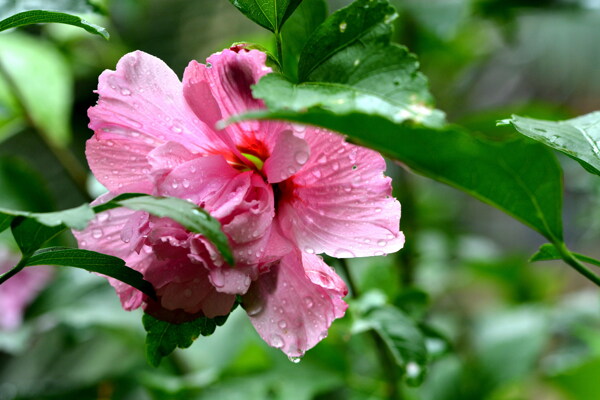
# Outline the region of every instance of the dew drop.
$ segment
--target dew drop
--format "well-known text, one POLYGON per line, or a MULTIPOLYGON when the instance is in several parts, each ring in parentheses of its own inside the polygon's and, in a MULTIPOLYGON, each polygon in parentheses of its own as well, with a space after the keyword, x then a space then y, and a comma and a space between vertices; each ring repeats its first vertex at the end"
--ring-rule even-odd
POLYGON ((179 185, 176 181, 173 181, 171 185, 173 189, 177 189, 179 185))
POLYGON ((176 125, 175 125, 171 127, 171 130, 175 133, 180 133, 182 132, 182 128, 176 125))
POLYGON ((185 179, 182 181, 182 185, 184 188, 188 188, 190 187, 190 183, 189 180, 185 179))
POLYGON ((341 249, 337 249, 334 253, 334 257, 339 258, 349 258, 354 257, 354 255, 351 251, 346 249, 340 248, 341 249))
POLYGON ((311 308, 314 306, 314 302, 313 299, 309 296, 308 296, 304 298, 304 302, 306 306, 310 309, 311 308))
POLYGON ((318 160, 319 163, 321 164, 325 164, 327 161, 327 156, 323 154, 318 160))
POLYGON ((259 301, 255 301, 255 302, 248 304, 244 304, 245 310, 248 316, 252 317, 257 315, 261 312, 263 311, 263 303, 259 301))
POLYGON ((295 160, 298 164, 303 165, 307 162, 309 158, 309 154, 305 151, 299 151, 295 153, 295 160))
POLYGON ((415 379, 416 378, 421 374, 421 367, 417 364, 414 362, 410 362, 406 364, 406 372, 407 378, 415 379))
POLYGON ((386 241, 382 239, 383 240, 380 240, 377 242, 378 246, 382 247, 386 246, 387 242, 386 241))
POLYGON ((340 32, 344 33, 347 27, 347 23, 345 21, 341 23, 340 22, 339 28, 340 32))
POLYGON ((375 209, 375 212, 378 213, 382 212, 382 209, 378 207, 378 208, 375 209))
POLYGON ((335 161, 332 165, 332 169, 335 171, 339 170, 340 167, 339 162, 335 161))
POLYGON ((94 239, 98 239, 102 237, 103 236, 103 232, 102 229, 98 228, 96 228, 92 230, 92 236, 94 239))
POLYGON ((315 250, 313 248, 309 247, 305 247, 304 250, 307 253, 311 254, 315 254, 315 250))
POLYGON ((273 334, 271 337, 271 346, 277 348, 282 348, 284 344, 283 338, 279 335, 277 334, 273 334))
POLYGON ((279 328, 281 329, 285 329, 287 326, 287 325, 286 321, 282 320, 281 319, 278 323, 279 328))
POLYGON ((195 173, 197 169, 196 168, 196 167, 192 165, 189 169, 191 173, 195 173))
POLYGON ((313 169, 311 172, 313 176, 315 176, 317 178, 321 178, 322 174, 320 170, 318 169, 313 169))
POLYGON ((131 91, 128 89, 124 88, 121 90, 121 94, 124 96, 129 96, 131 95, 131 91))
POLYGON ((290 356, 289 355, 288 360, 295 364, 297 364, 301 361, 301 357, 298 357, 290 356))

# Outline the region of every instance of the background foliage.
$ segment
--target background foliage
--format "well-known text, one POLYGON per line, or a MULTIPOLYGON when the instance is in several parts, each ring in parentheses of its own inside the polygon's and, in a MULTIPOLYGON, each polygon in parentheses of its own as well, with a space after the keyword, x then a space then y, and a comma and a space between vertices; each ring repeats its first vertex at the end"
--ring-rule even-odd
MULTIPOLYGON (((559 262, 528 263, 528 257, 549 240, 500 212, 461 192, 389 163, 388 173, 394 177, 395 193, 403 205, 402 229, 408 238, 405 250, 390 256, 348 260, 347 270, 355 284, 347 317, 334 323, 328 337, 296 364, 262 342, 241 310, 236 310, 216 335, 199 339, 188 350, 175 352, 154 369, 145 361, 140 313, 125 313, 105 280, 79 270, 57 269, 53 282, 28 310, 26 323, 18 331, 0 332, 0 399, 212 399, 385 399, 393 395, 404 399, 587 400, 595 397, 600 366, 600 301, 596 287, 559 262), (402 351, 391 354, 403 369, 379 359, 381 340, 402 351), (402 343, 421 343, 426 353, 402 343), (397 380, 397 394, 389 383, 397 380)), ((110 42, 74 26, 51 24, 0 34, 0 207, 38 212, 61 210, 77 206, 99 193, 85 166, 83 147, 88 136, 86 109, 96 102, 97 77, 104 68, 112 69, 123 53, 138 48, 162 58, 180 75, 190 59, 200 60, 237 40, 255 42, 278 53, 270 32, 250 22, 227 1, 124 0, 101 2, 56 1, 68 11, 83 12, 85 20, 108 29, 110 42)), ((595 1, 393 0, 399 16, 392 23, 396 30, 382 33, 384 54, 390 54, 389 37, 416 54, 438 109, 446 111, 448 120, 465 128, 449 128, 443 138, 434 134, 439 119, 432 118, 420 132, 420 141, 406 139, 407 153, 424 155, 407 166, 419 172, 430 165, 431 151, 446 162, 425 173, 429 177, 446 176, 449 167, 455 168, 459 188, 463 169, 488 176, 498 172, 484 166, 494 155, 487 146, 473 148, 471 164, 452 158, 452 147, 470 155, 465 130, 492 141, 523 140, 511 126, 496 126, 496 121, 517 115, 562 121, 600 108, 600 82, 596 49, 600 31, 600 6, 595 1)), ((570 249, 599 258, 600 216, 597 212, 600 192, 597 176, 587 174, 573 158, 556 153, 564 172, 564 238, 570 249)), ((256 22, 281 35, 283 42, 319 24, 327 14, 319 1, 305 0, 298 10, 309 25, 295 24, 293 15, 279 31, 287 15, 256 22)), ((292 84, 326 79, 316 64, 317 51, 304 58, 299 46, 285 49, 283 71, 292 84), (296 57, 301 60, 298 70, 289 62, 296 57)), ((560 197, 551 197, 563 188, 542 187, 552 221, 545 227, 529 209, 516 216, 547 237, 560 237, 560 197)), ((543 172, 532 171, 531 184, 537 176, 561 175, 549 151, 528 142, 526 152, 510 151, 509 166, 531 158, 543 172)), ((539 140, 539 122, 518 116, 508 121, 527 136, 539 140)), ((353 76, 338 75, 341 83, 360 93, 360 70, 353 76)), ((574 156, 596 170, 588 148, 579 148, 574 156)), ((327 1, 329 13, 347 5, 349 1, 327 1)), ((72 238, 59 236, 51 244, 73 246, 72 238)), ((14 13, 9 2, 0 2, 2 16, 14 13)), ((386 122, 376 117, 369 122, 385 133, 386 122)), ((0 235, 3 245, 17 247, 6 232, 0 235)), ((395 157, 383 137, 380 149, 395 157)), ((294 100, 286 95, 271 101, 294 100)), ((300 118, 291 112, 285 118, 300 118)))

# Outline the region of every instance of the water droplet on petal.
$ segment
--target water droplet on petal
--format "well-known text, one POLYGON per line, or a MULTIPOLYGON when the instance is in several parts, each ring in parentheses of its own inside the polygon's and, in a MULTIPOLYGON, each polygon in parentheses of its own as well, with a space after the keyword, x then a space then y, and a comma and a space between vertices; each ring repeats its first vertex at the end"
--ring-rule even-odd
POLYGON ((323 154, 318 160, 319 163, 321 164, 325 164, 327 161, 327 156, 323 154))
POLYGON ((285 329, 287 326, 287 325, 286 321, 282 320, 281 319, 278 323, 279 328, 281 329, 285 329))
POLYGON ((314 306, 314 302, 313 299, 309 296, 308 296, 304 298, 304 302, 306 306, 310 309, 311 308, 314 306))
POLYGON ((298 357, 290 356, 289 355, 288 360, 295 364, 297 364, 301 361, 301 357, 298 357))
POLYGON ((283 338, 279 335, 277 334, 273 334, 271 337, 270 343, 272 347, 278 348, 282 348, 284 346, 284 342, 283 338))
POLYGON ((182 132, 182 128, 176 125, 175 125, 171 127, 171 130, 175 133, 180 133, 182 132))
POLYGON ((121 94, 124 96, 129 96, 131 95, 131 91, 128 89, 124 88, 121 90, 121 94))
POLYGON ((341 249, 337 249, 334 253, 334 257, 339 258, 349 258, 354 257, 354 255, 351 251, 346 249, 340 248, 341 249))
POLYGON ((339 170, 340 167, 339 162, 335 161, 332 165, 332 169, 335 171, 339 170))
POLYGON ((250 317, 258 315, 259 313, 263 311, 263 303, 257 300, 249 304, 244 304, 244 307, 247 314, 250 317))
POLYGON ((298 164, 303 165, 307 162, 309 158, 309 154, 305 151, 299 151, 295 153, 295 160, 298 164))
POLYGON ((98 239, 102 237, 103 235, 103 233, 102 229, 98 228, 94 228, 92 231, 92 236, 94 239, 98 239))
POLYGON ((381 247, 383 247, 387 245, 387 241, 386 241, 382 239, 383 240, 380 240, 376 243, 381 247))
POLYGON ((190 187, 190 183, 189 180, 185 179, 182 181, 182 185, 184 188, 188 188, 190 187))
POLYGON ((315 168, 311 172, 313 176, 317 178, 321 178, 322 175, 320 170, 315 168))
POLYGON ((306 253, 313 254, 315 253, 315 250, 313 248, 309 247, 305 247, 304 250, 306 253))

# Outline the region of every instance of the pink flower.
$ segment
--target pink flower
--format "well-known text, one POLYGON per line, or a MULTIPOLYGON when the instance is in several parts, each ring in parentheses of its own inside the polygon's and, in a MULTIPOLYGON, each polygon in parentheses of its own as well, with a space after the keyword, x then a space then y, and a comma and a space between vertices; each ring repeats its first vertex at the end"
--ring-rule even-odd
MULTIPOLYGON (((47 267, 37 267, 25 268, 5 282, 0 287, 0 330, 10 330, 18 328, 21 325, 25 309, 36 297, 41 290, 45 287, 51 276, 51 270, 47 267)), ((8 271, 18 264, 19 257, 11 253, 5 247, 0 247, 0 275, 8 271)))
POLYGON ((242 296, 244 307, 258 332, 267 343, 291 356, 300 356, 324 337, 333 320, 343 316, 347 306, 341 298, 347 293, 346 285, 317 254, 322 253, 337 257, 362 257, 394 252, 402 247, 404 239, 399 229, 400 205, 391 195, 390 179, 384 176, 385 162, 377 152, 346 143, 341 135, 316 128, 269 121, 245 121, 218 131, 214 124, 233 115, 265 107, 263 102, 252 97, 251 86, 271 70, 265 66, 265 53, 236 47, 210 56, 206 65, 192 61, 185 70, 182 84, 174 73, 161 60, 139 51, 125 55, 118 63, 116 71, 105 71, 99 78, 99 103, 89 110, 90 128, 96 133, 87 143, 86 155, 93 173, 110 191, 98 203, 123 192, 138 192, 187 199, 201 206, 220 221, 233 249, 236 264, 233 268, 225 264, 211 243, 200 235, 191 233, 170 220, 152 217, 146 213, 119 209, 99 214, 87 229, 76 234, 81 247, 121 257, 155 286, 160 302, 153 301, 127 285, 111 280, 126 310, 142 307, 151 315, 172 322, 180 322, 203 316, 212 317, 228 314, 237 296, 242 296))

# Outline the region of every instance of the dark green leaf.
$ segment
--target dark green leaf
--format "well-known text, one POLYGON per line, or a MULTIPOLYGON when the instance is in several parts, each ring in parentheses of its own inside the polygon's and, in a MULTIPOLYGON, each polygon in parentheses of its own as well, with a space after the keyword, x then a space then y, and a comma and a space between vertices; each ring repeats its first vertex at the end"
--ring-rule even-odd
MULTIPOLYGON (((526 224, 554 242, 559 242, 563 239, 561 214, 562 204, 562 172, 553 154, 541 145, 518 140, 495 143, 480 139, 456 127, 448 127, 440 130, 407 124, 397 124, 385 118, 351 111, 335 113, 320 107, 313 107, 303 112, 283 111, 264 112, 246 116, 246 118, 266 117, 316 125, 348 135, 350 141, 376 150, 388 157, 398 161, 421 174, 460 189, 481 200, 495 206, 526 224)), ((286 105, 285 99, 281 97, 282 107, 286 105)))
POLYGON ((10 215, 6 214, 0 213, 0 232, 2 232, 7 229, 10 225, 14 217, 10 215))
POLYGON ((108 39, 109 35, 105 28, 92 24, 77 16, 59 12, 40 10, 32 10, 18 13, 0 21, 0 31, 12 28, 40 23, 58 23, 76 26, 82 28, 91 33, 100 35, 106 39, 108 39))
POLYGON ((282 38, 283 60, 283 71, 286 76, 293 81, 297 81, 298 77, 298 63, 302 50, 310 36, 319 25, 324 21, 327 16, 327 3, 323 0, 304 0, 298 7, 294 13, 286 23, 281 32, 282 38))
POLYGON ((40 223, 34 219, 22 217, 17 217, 12 221, 11 226, 12 234, 24 257, 31 255, 49 240, 57 235, 67 227, 63 225, 48 226, 40 223))
POLYGON ((577 118, 557 122, 527 118, 514 115, 511 118, 500 123, 510 123, 521 133, 529 137, 565 154, 579 162, 587 171, 595 174, 600 175, 600 110, 577 118))
POLYGON ((256 23, 273 32, 279 32, 285 22, 295 10, 302 0, 229 0, 237 8, 247 17, 256 23))
POLYGON ((114 278, 131 286, 137 289, 151 297, 156 299, 156 295, 152 286, 149 282, 145 281, 142 274, 126 266, 124 261, 116 257, 88 250, 57 247, 53 247, 36 251, 26 262, 26 266, 47 265, 74 267, 101 274, 114 278))
MULTIPOLYGON (((562 256, 561 255, 554 245, 548 243, 541 246, 535 254, 530 258, 530 262, 542 261, 557 260, 561 260, 562 256)), ((585 255, 577 253, 571 252, 572 255, 577 259, 583 262, 591 264, 600 267, 600 261, 585 255)))
MULTIPOLYGON (((391 30, 391 23, 396 15, 396 11, 387 0, 357 0, 346 7, 337 11, 327 18, 310 37, 301 55, 299 66, 299 74, 301 81, 316 79, 310 79, 312 73, 333 57, 338 57, 342 55, 348 55, 346 49, 361 44, 365 51, 369 51, 366 44, 375 45, 379 42, 388 43, 391 30)), ((354 58, 350 60, 342 60, 350 63, 354 63, 354 58)))
POLYGON ((209 336, 215 331, 216 327, 225 323, 227 316, 212 319, 204 317, 198 318, 192 321, 179 324, 174 324, 156 319, 148 314, 144 314, 142 321, 147 334, 146 341, 146 352, 147 358, 151 365, 158 366, 163 358, 167 356, 177 348, 188 348, 200 335, 209 336))
POLYGON ((10 107, 13 123, 18 120, 33 126, 56 146, 66 146, 71 139, 71 130, 70 126, 73 95, 73 74, 65 57, 51 43, 31 37, 22 33, 15 32, 10 34, 3 34, 0 43, 0 87, 4 87, 0 92, 8 91, 11 96, 9 101, 14 104, 10 107))
POLYGON ((191 232, 199 233, 203 235, 215 245, 225 260, 230 265, 234 266, 234 261, 226 235, 222 232, 220 223, 205 211, 194 204, 184 200, 176 198, 155 197, 141 194, 133 194, 129 193, 118 196, 106 203, 95 207, 95 212, 100 212, 109 209, 119 207, 125 207, 134 210, 142 210, 159 217, 165 217, 170 218, 179 223, 191 232))
POLYGON ((428 356, 424 336, 414 321, 401 311, 393 306, 387 305, 383 305, 369 311, 363 318, 362 322, 367 324, 379 334, 386 344, 394 358, 397 365, 401 367, 404 372, 407 383, 414 385, 420 384, 424 378, 427 365, 428 356))

